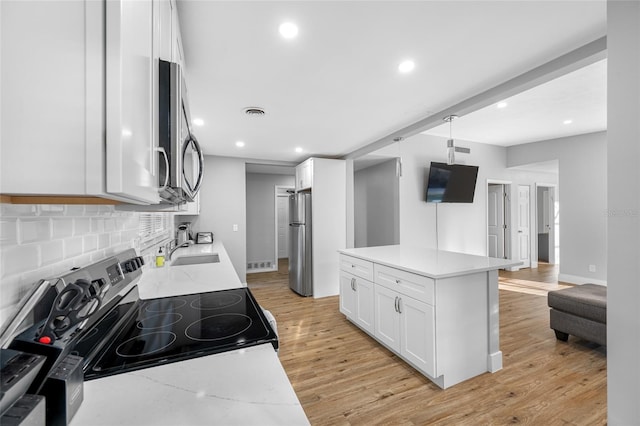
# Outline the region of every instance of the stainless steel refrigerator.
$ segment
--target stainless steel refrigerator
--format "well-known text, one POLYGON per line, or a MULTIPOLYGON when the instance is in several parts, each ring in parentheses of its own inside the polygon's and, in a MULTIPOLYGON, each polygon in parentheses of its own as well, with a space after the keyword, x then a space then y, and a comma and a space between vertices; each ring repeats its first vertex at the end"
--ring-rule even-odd
POLYGON ((291 289, 295 292, 303 296, 313 296, 312 254, 312 235, 311 212, 311 193, 297 193, 289 195, 289 284, 291 289))

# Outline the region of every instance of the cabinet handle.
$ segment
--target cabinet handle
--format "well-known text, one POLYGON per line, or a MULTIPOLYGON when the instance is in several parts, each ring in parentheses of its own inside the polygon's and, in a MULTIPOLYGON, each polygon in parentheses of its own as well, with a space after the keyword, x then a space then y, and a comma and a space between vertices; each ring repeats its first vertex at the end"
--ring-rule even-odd
POLYGON ((398 298, 396 295, 394 302, 394 309, 397 313, 398 311, 398 298))
POLYGON ((355 286, 355 278, 352 278, 351 281, 351 287, 353 291, 356 291, 355 286))
POLYGON ((401 299, 402 298, 398 297, 398 313, 400 314, 402 313, 401 304, 401 299))
POLYGON ((401 282, 401 280, 397 279, 395 280, 396 284, 400 284, 401 282))

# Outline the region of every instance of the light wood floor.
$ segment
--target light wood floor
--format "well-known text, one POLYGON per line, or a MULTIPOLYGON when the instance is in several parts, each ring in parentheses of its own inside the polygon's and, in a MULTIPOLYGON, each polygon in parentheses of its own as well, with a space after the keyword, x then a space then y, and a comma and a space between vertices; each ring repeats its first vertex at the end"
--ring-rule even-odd
POLYGON ((278 272, 247 275, 248 284, 259 303, 274 314, 277 320, 280 342, 280 359, 312 425, 497 425, 517 423, 535 425, 593 425, 606 424, 606 356, 605 348, 571 337, 568 343, 556 341, 553 331, 549 329, 545 292, 559 285, 553 282, 553 268, 501 274, 500 305, 500 346, 503 353, 503 369, 493 374, 487 373, 454 386, 446 390, 442 390, 346 320, 339 311, 338 296, 318 299, 300 297, 288 289, 287 262, 283 261, 278 272))

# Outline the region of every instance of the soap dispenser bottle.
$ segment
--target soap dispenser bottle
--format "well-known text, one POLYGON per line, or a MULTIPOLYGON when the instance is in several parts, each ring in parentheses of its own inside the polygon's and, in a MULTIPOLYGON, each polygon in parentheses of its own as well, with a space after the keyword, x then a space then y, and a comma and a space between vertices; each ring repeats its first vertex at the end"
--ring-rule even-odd
POLYGON ((165 256, 163 251, 163 247, 159 247, 158 253, 157 254, 155 260, 156 267, 163 267, 165 262, 165 256))

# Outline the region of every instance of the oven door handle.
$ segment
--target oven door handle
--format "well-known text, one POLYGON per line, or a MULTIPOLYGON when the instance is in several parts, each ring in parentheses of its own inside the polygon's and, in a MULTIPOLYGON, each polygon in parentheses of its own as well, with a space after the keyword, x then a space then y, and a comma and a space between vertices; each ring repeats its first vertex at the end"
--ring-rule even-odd
POLYGON ((6 349, 15 337, 16 331, 23 321, 33 310, 35 306, 50 287, 54 286, 57 283, 58 279, 52 280, 54 281, 42 280, 38 281, 22 299, 19 303, 19 307, 16 313, 13 317, 5 322, 5 326, 0 334, 0 348, 6 349))

